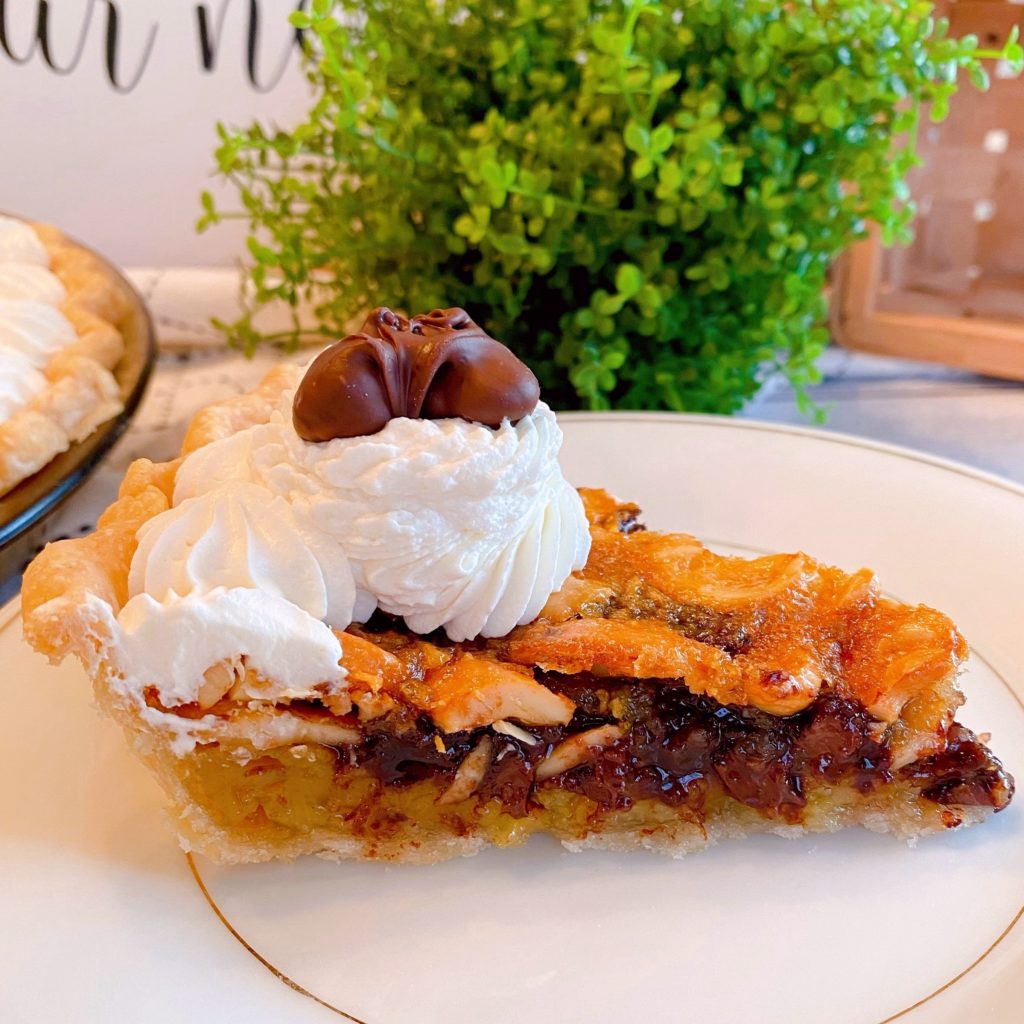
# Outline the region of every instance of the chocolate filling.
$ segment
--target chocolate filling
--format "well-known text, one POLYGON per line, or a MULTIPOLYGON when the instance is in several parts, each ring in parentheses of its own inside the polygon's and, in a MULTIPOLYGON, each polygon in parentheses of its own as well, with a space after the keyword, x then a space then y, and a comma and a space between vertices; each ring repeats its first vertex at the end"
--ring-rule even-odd
MULTIPOLYGON (((724 794, 772 818, 793 824, 801 821, 809 789, 818 784, 843 784, 865 795, 897 777, 916 787, 923 799, 943 805, 1005 807, 1015 785, 1000 763, 970 731, 956 723, 950 728, 945 749, 894 772, 883 728, 857 702, 825 692, 803 712, 783 719, 751 709, 720 705, 676 685, 547 675, 543 684, 571 696, 579 708, 567 727, 526 729, 540 741, 532 745, 514 737, 495 734, 493 759, 475 794, 482 802, 496 797, 507 812, 519 818, 528 814, 538 792, 561 788, 590 798, 600 811, 626 810, 639 800, 656 799, 701 821, 709 797, 724 794), (543 782, 535 782, 536 766, 559 742, 576 733, 617 721, 608 709, 613 703, 631 727, 622 739, 594 753, 589 761, 543 782)), ((481 730, 446 735, 439 751, 430 719, 404 712, 367 725, 365 739, 353 752, 351 762, 363 766, 389 786, 400 786, 424 779, 449 780, 482 734, 481 730)))

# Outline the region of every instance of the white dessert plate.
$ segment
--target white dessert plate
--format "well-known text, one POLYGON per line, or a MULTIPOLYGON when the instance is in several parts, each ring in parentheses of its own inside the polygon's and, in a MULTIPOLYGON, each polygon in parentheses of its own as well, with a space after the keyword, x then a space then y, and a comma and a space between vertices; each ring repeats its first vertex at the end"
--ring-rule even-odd
MULTIPOLYGON (((857 831, 794 840, 759 836, 676 861, 648 854, 566 853, 549 840, 427 868, 319 862, 223 868, 181 854, 164 822, 155 785, 127 753, 114 726, 92 713, 85 678, 76 665, 51 668, 22 644, 15 606, 0 614, 0 776, 3 798, 0 826, 0 1020, 7 1022, 326 1022, 340 1018, 375 1024, 600 1024, 623 1021, 784 1024, 1019 1022, 1024 1016, 1024 807, 1019 802, 978 829, 935 837, 910 848, 888 837, 857 831)), ((801 549, 848 569, 871 565, 892 594, 942 607, 958 622, 973 645, 962 720, 992 733, 992 748, 1024 779, 1024 489, 951 463, 838 435, 716 418, 622 414, 565 416, 564 466, 573 483, 599 485, 642 504, 650 526, 691 531, 724 550, 752 552, 801 549)))

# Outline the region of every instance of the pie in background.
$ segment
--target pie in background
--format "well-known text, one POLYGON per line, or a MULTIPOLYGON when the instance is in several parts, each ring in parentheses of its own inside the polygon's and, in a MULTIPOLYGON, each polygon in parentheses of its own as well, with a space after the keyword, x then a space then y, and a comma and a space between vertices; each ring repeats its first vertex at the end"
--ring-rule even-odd
POLYGON ((127 313, 123 286, 93 253, 67 240, 56 228, 0 215, 0 497, 122 410, 120 391, 111 372, 123 354, 124 344, 118 325, 127 313))
POLYGON ((1014 783, 984 742, 954 719, 963 698, 956 679, 968 646, 945 614, 885 598, 870 570, 847 574, 800 553, 745 559, 717 555, 691 536, 644 530, 638 508, 598 490, 569 488, 556 464, 561 435, 522 366, 456 309, 409 319, 378 309, 360 332, 325 350, 306 371, 280 366, 254 392, 208 407, 191 423, 180 458, 164 465, 138 460, 93 535, 49 545, 24 575, 25 637, 53 660, 76 654, 90 671, 99 704, 121 723, 135 753, 153 770, 167 792, 182 845, 227 863, 305 855, 432 862, 549 832, 571 850, 642 848, 676 856, 755 831, 791 836, 858 825, 907 839, 982 822, 1010 802, 1014 783))

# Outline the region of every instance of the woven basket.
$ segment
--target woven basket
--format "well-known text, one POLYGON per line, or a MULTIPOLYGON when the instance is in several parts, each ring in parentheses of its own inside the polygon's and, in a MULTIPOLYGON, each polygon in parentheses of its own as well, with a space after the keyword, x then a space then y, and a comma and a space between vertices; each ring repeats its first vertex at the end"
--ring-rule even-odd
MULTIPOLYGON (((1024 380, 1024 80, 1012 78, 1005 67, 989 67, 993 85, 986 94, 966 86, 954 97, 948 119, 938 126, 923 120, 918 145, 923 164, 910 174, 911 191, 918 205, 914 243, 908 248, 883 248, 876 235, 855 245, 838 265, 832 301, 832 327, 835 340, 846 347, 908 358, 936 361, 998 376, 1024 380)), ((946 6, 953 35, 976 34, 983 45, 998 47, 1016 22, 1024 29, 1024 8, 1018 4, 962 0, 946 6)))

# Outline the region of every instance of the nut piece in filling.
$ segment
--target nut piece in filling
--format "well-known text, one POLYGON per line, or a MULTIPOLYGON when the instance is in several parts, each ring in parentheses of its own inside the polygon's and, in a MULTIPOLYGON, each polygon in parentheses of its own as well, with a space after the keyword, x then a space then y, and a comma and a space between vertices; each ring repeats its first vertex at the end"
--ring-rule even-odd
POLYGON ((956 682, 967 644, 944 614, 887 600, 869 570, 850 575, 796 553, 746 560, 716 555, 690 536, 645 531, 637 506, 567 484, 557 463, 561 435, 528 370, 458 309, 405 318, 381 307, 358 333, 325 350, 305 373, 281 366, 253 392, 202 411, 191 426, 181 458, 169 464, 135 463, 94 535, 49 546, 25 573, 23 609, 26 638, 53 659, 74 653, 87 664, 101 705, 121 722, 137 754, 155 770, 174 807, 183 844, 226 863, 317 855, 434 861, 547 832, 569 847, 645 848, 676 856, 749 831, 820 832, 857 824, 906 838, 981 822, 1011 801, 1014 782, 982 741, 954 719, 963 699, 956 682))

